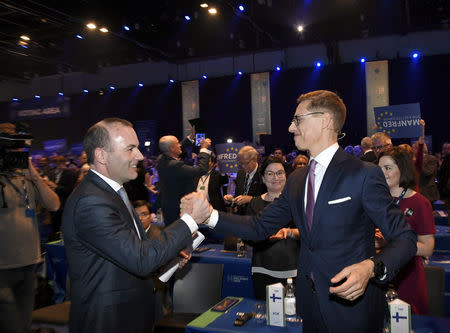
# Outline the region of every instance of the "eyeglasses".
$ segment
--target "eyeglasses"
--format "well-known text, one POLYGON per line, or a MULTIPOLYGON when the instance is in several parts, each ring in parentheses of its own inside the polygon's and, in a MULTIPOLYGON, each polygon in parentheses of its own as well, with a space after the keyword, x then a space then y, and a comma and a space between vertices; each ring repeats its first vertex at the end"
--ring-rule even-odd
POLYGON ((324 114, 324 112, 320 112, 318 111, 316 112, 312 112, 304 114, 298 114, 294 115, 292 122, 297 126, 302 122, 304 116, 305 117, 311 115, 320 114, 324 114))
POLYGON ((378 146, 374 146, 371 148, 375 151, 380 151, 391 146, 391 144, 389 143, 387 144, 386 144, 378 146))
POLYGON ((146 217, 152 214, 148 213, 144 212, 145 213, 139 213, 138 215, 141 217, 146 217))
POLYGON ((282 170, 280 170, 276 172, 269 171, 264 174, 266 175, 264 176, 273 178, 277 177, 281 177, 285 175, 285 172, 282 170))

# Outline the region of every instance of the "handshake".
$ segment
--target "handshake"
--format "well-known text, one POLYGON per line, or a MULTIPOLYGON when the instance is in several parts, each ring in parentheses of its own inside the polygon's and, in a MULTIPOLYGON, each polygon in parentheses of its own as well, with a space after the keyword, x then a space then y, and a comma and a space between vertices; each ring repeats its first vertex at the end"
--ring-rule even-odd
POLYGON ((213 210, 213 208, 209 203, 207 199, 204 194, 197 192, 193 192, 181 198, 180 205, 180 217, 184 214, 188 214, 194 219, 197 224, 208 223, 210 217, 213 210))

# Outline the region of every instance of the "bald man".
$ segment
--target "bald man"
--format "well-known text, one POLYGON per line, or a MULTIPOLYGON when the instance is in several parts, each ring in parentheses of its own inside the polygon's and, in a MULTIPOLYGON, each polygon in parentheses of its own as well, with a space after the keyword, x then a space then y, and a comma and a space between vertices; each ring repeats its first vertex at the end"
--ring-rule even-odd
POLYGON ((159 182, 161 205, 164 221, 167 226, 179 219, 179 211, 180 200, 184 195, 196 190, 195 178, 197 179, 208 172, 209 168, 209 159, 211 152, 208 148, 211 146, 211 139, 205 139, 201 141, 201 147, 197 162, 197 166, 191 166, 178 159, 182 152, 181 145, 176 137, 171 135, 162 137, 159 141, 159 148, 161 153, 157 160, 156 165, 159 177, 159 182))

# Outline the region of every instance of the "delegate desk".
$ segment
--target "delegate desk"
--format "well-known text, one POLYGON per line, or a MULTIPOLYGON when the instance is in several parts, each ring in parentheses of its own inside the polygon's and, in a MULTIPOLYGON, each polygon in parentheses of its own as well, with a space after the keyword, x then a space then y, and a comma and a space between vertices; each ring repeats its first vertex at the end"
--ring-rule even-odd
POLYGON ((251 249, 248 249, 246 257, 238 258, 236 252, 223 250, 223 245, 219 244, 206 244, 201 246, 201 248, 206 247, 210 250, 199 253, 194 252, 190 262, 196 263, 209 264, 223 264, 224 268, 222 282, 222 297, 230 296, 254 298, 253 284, 251 276, 251 249))
POLYGON ((445 315, 446 317, 450 317, 450 254, 437 254, 435 253, 430 259, 428 265, 435 266, 439 266, 444 268, 445 270, 445 315))
POLYGON ((435 249, 434 247, 435 254, 448 253, 450 253, 450 226, 436 225, 435 244, 435 249))
MULTIPOLYGON (((248 321, 244 326, 240 327, 233 325, 238 313, 248 312, 252 312, 257 301, 244 298, 242 301, 208 324, 211 319, 211 311, 206 312, 187 325, 185 329, 185 333, 210 333, 219 332, 230 333, 234 332, 261 333, 279 332, 288 333, 302 333, 301 323, 287 323, 287 327, 280 327, 268 326, 264 324, 257 324, 253 318, 248 321)), ((412 328, 415 333, 445 333, 449 332, 450 322, 450 318, 445 318, 422 316, 418 316, 412 315, 412 328)))

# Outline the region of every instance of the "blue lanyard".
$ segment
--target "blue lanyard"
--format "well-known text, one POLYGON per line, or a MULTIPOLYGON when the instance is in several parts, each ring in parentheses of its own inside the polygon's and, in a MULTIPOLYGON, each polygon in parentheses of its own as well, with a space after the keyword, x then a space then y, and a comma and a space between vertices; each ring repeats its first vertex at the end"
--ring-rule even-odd
POLYGON ((403 188, 403 190, 398 198, 395 203, 397 204, 395 205, 399 205, 400 202, 403 198, 407 191, 407 188, 403 188))

